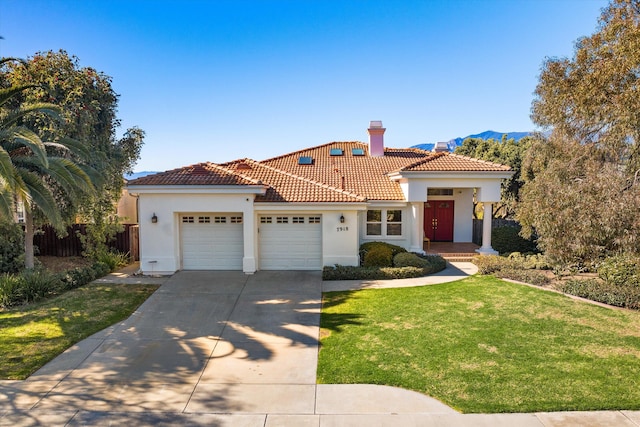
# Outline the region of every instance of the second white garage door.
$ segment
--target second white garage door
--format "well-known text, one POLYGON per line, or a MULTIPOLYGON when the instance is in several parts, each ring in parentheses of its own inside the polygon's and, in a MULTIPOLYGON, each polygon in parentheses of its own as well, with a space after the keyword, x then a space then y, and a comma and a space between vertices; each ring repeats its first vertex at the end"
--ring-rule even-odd
POLYGON ((242 214, 226 214, 212 213, 210 214, 187 214, 181 215, 182 259, 182 269, 187 270, 242 270, 243 250, 243 222, 242 214))
POLYGON ((267 270, 322 270, 322 231, 320 215, 293 215, 279 214, 261 216, 259 220, 259 247, 260 269, 267 270))

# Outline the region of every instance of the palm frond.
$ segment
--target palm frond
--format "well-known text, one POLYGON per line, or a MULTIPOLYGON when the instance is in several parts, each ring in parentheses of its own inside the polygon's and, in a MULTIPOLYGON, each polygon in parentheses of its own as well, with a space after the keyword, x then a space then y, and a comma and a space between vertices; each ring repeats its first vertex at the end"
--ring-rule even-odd
POLYGON ((37 207, 54 227, 58 227, 64 225, 57 205, 54 197, 49 188, 47 188, 41 177, 34 173, 20 168, 18 171, 26 188, 30 203, 25 203, 25 206, 32 205, 32 208, 37 207))
POLYGON ((6 88, 0 88, 0 106, 4 105, 14 97, 24 91, 31 88, 37 87, 39 86, 32 84, 28 84, 30 85, 25 85, 13 86, 6 88))
POLYGON ((44 144, 36 133, 24 127, 14 126, 10 140, 15 143, 19 144, 28 149, 36 160, 42 164, 46 168, 48 164, 48 159, 45 145, 44 144))

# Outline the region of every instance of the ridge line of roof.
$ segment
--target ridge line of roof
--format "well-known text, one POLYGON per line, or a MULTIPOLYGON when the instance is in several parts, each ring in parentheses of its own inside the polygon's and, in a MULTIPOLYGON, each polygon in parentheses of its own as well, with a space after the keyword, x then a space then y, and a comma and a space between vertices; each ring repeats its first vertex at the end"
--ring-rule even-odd
POLYGON ((318 146, 309 147, 302 149, 289 153, 284 154, 263 160, 258 162, 259 163, 272 161, 298 154, 302 152, 313 150, 334 144, 345 143, 355 143, 363 145, 368 147, 368 144, 360 141, 333 141, 324 144, 316 145, 318 146))
POLYGON ((425 152, 431 154, 427 157, 419 160, 415 162, 405 166, 395 171, 389 172, 391 173, 410 169, 418 166, 427 163, 444 156, 448 154, 449 153, 445 152, 431 153, 425 150, 420 150, 425 152))
POLYGON ((499 166, 511 170, 511 167, 507 165, 490 161, 462 155, 453 153, 449 153, 449 155, 461 158, 472 160, 480 163, 491 164, 489 165, 499 166))

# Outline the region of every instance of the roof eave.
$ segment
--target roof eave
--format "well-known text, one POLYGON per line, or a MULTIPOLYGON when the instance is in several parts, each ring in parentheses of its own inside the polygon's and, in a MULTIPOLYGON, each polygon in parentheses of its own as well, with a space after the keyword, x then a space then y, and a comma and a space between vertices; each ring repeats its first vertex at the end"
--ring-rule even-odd
POLYGON ((264 195, 269 187, 262 185, 128 185, 127 188, 131 193, 148 194, 178 193, 187 194, 253 194, 264 195))

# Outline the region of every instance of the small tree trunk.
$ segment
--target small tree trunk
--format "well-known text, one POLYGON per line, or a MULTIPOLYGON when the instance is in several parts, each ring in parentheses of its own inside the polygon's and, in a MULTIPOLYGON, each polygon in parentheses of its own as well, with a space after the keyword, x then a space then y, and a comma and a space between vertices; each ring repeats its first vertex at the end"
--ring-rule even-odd
POLYGON ((24 241, 25 253, 25 267, 28 269, 33 269, 35 265, 34 254, 34 247, 33 243, 34 233, 33 218, 32 214, 29 210, 25 209, 24 215, 25 225, 25 237, 24 241))

